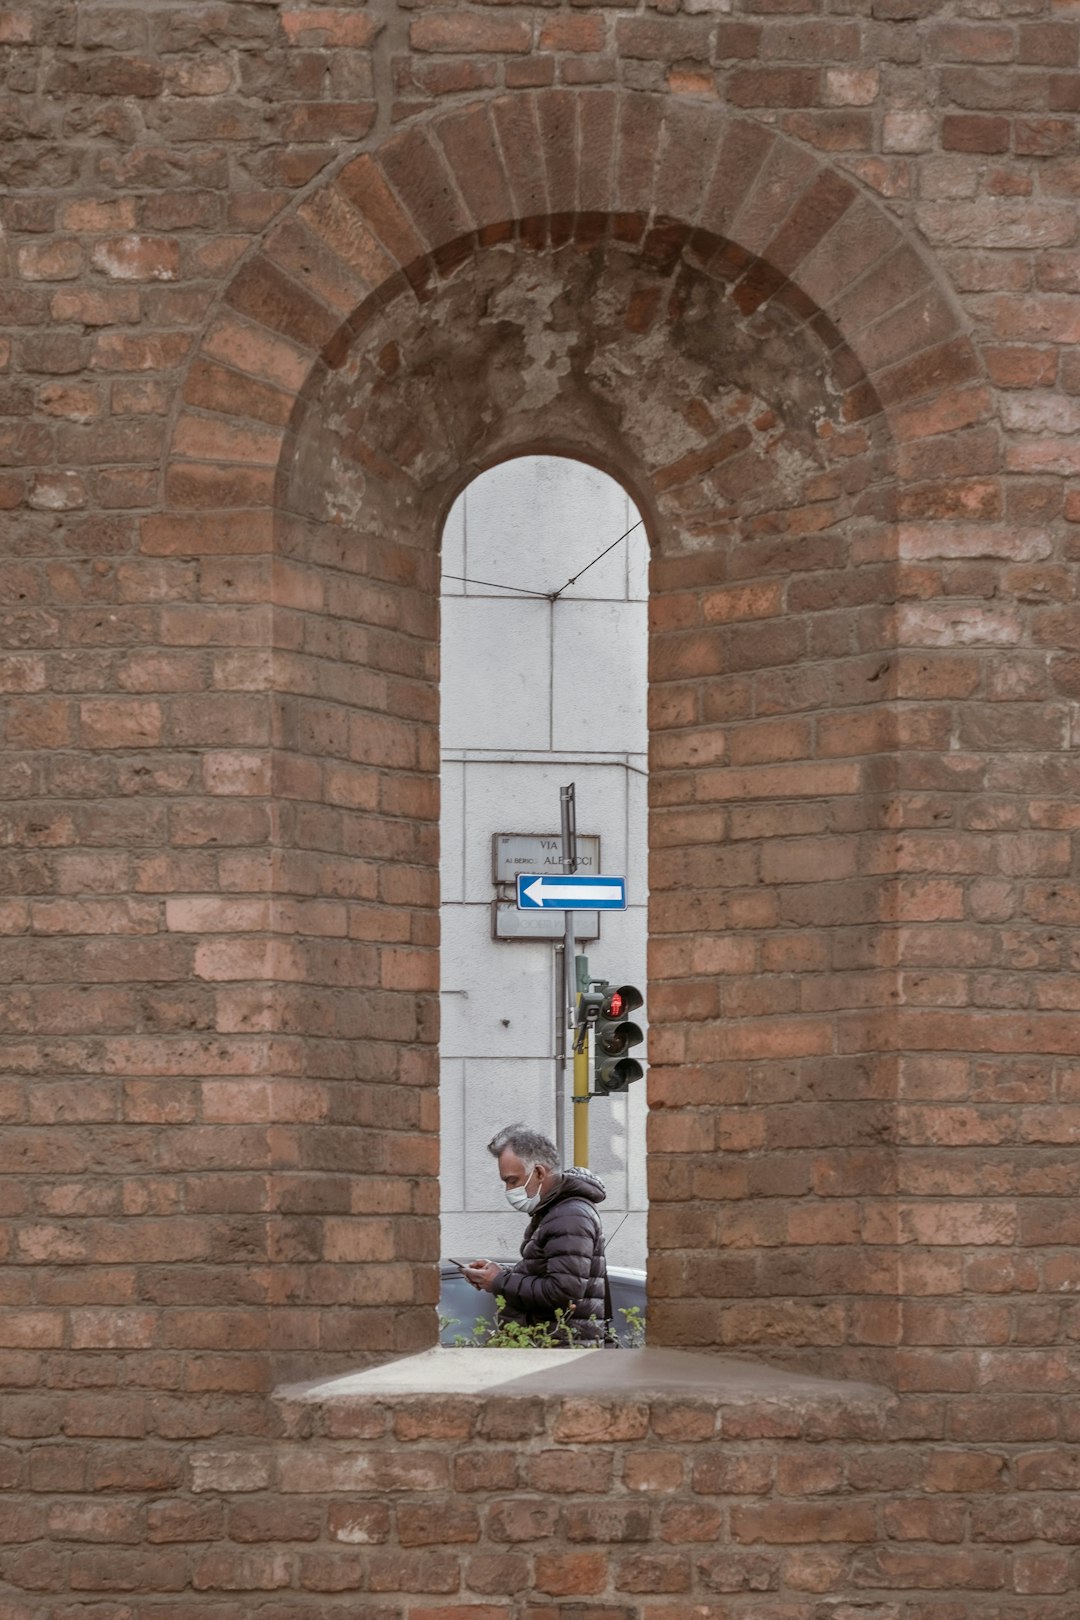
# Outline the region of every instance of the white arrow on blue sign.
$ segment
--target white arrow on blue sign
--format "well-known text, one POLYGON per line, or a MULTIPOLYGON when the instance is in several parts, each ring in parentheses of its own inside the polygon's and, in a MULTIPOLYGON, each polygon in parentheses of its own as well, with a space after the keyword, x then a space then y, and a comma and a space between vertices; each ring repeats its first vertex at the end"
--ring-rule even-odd
POLYGON ((622 910, 627 908, 625 876, 529 874, 519 873, 517 877, 517 909, 527 911, 622 910))

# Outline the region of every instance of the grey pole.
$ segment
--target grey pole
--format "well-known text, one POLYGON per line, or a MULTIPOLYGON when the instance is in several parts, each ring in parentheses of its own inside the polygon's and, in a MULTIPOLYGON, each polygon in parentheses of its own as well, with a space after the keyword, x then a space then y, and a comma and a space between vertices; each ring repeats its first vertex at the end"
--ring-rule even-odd
MULTIPOLYGON (((556 1144, 561 1165, 565 1163, 566 1104, 572 1060, 573 1031, 576 1014, 576 987, 574 953, 574 913, 569 908, 565 914, 563 947, 561 1000, 563 1008, 561 1053, 556 1073, 556 1144)), ((562 848, 562 862, 564 873, 573 874, 577 866, 577 848, 575 783, 560 788, 562 848)))

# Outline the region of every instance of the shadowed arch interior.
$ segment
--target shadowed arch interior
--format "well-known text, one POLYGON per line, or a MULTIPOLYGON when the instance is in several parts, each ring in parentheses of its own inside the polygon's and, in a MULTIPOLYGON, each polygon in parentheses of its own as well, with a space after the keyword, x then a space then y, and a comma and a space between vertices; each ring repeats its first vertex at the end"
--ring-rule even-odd
MULTIPOLYGON (((357 871, 374 873, 373 926, 410 928, 393 945, 394 974, 353 999, 327 976, 325 949, 299 953, 297 982, 284 994, 291 1032, 307 1035, 314 1055, 332 1028, 354 1055, 350 1072, 332 1077, 349 1098, 369 1090, 371 1121, 408 1130, 435 1088, 436 545, 444 515, 458 488, 481 467, 523 450, 573 450, 615 470, 648 510, 653 542, 651 677, 651 1330, 659 1342, 781 1346, 804 1360, 840 1356, 865 1293, 894 1290, 887 1247, 855 1260, 847 1248, 874 1192, 883 1224, 891 1185, 890 1124, 888 864, 873 832, 886 824, 890 760, 891 457, 881 415, 843 348, 832 351, 790 306, 743 312, 732 299, 724 247, 666 233, 643 250, 590 229, 584 241, 538 244, 517 236, 459 259, 418 297, 410 285, 354 323, 352 344, 315 368, 295 416, 278 492, 277 554, 288 595, 276 607, 278 733, 283 837, 306 871, 329 834, 353 839, 357 871), (396 885, 409 892, 412 912, 382 905, 396 885), (850 833, 862 833, 874 858, 860 867, 850 833)), ((425 1259, 435 1260, 435 1221, 417 1224, 425 1259)))

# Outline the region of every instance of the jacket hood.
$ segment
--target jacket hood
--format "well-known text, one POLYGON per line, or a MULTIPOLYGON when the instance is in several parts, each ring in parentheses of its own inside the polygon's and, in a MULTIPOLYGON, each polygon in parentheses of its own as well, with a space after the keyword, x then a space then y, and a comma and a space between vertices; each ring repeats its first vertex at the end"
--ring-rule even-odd
POLYGON ((606 1189, 602 1180, 587 1168, 573 1167, 563 1172, 562 1178, 556 1190, 538 1206, 537 1211, 548 1208, 563 1199, 571 1197, 584 1199, 597 1205, 606 1199, 606 1189))

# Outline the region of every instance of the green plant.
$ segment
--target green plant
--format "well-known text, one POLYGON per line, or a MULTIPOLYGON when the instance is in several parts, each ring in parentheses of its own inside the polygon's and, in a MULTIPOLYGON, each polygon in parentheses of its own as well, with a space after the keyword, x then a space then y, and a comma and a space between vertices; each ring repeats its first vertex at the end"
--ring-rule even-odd
POLYGON ((495 1321, 477 1317, 471 1336, 457 1335, 454 1341, 455 1347, 510 1348, 572 1348, 576 1343, 578 1326, 563 1309, 557 1309, 550 1321, 528 1325, 505 1319, 503 1313, 506 1302, 504 1297, 496 1296, 498 1312, 495 1321))
MULTIPOLYGON (((496 1296, 497 1314, 494 1320, 477 1317, 471 1335, 459 1334, 454 1337, 453 1348, 601 1348, 604 1341, 595 1339, 581 1341, 579 1332, 585 1324, 572 1319, 572 1314, 557 1308, 551 1321, 528 1325, 504 1319, 505 1297, 496 1296)), ((625 1318, 628 1348, 641 1348, 645 1342, 645 1319, 639 1306, 631 1306, 617 1312, 625 1318)), ((440 1317, 440 1335, 447 1327, 459 1324, 456 1318, 440 1317)), ((590 1325, 598 1320, 594 1317, 589 1319, 590 1325)))
POLYGON ((626 1326, 627 1337, 626 1348, 642 1348, 645 1344, 646 1321, 640 1307, 636 1306, 619 1309, 618 1314, 623 1316, 626 1326))
POLYGON ((478 1319, 474 1342, 488 1348, 564 1348, 572 1335, 572 1329, 563 1309, 556 1310, 552 1321, 527 1325, 504 1319, 505 1297, 496 1296, 497 1314, 495 1322, 478 1319))

